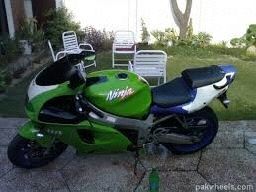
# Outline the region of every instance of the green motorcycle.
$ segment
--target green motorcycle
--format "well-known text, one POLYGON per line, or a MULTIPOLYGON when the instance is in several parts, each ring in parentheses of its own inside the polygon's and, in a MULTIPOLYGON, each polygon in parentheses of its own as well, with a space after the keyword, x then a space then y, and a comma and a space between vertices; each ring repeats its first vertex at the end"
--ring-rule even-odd
POLYGON ((203 148, 212 142, 218 130, 218 120, 212 109, 206 106, 216 97, 227 107, 229 101, 226 95, 226 91, 234 78, 236 71, 232 65, 222 65, 183 70, 182 76, 157 87, 151 88, 145 79, 134 73, 124 70, 109 70, 93 72, 87 75, 81 67, 81 60, 95 56, 94 51, 83 51, 78 54, 69 54, 45 68, 32 80, 28 90, 25 108, 29 121, 19 128, 19 132, 8 146, 8 158, 14 165, 25 168, 35 168, 45 165, 60 155, 69 145, 73 147, 80 153, 101 153, 118 152, 127 150, 135 151, 150 143, 163 145, 174 153, 183 154, 195 152, 203 148))

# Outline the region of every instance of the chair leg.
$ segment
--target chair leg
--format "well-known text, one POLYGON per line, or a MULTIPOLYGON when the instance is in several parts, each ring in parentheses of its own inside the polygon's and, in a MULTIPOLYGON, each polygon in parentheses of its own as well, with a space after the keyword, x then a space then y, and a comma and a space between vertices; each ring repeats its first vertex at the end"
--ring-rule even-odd
POLYGON ((112 53, 112 68, 115 68, 115 64, 114 51, 112 53))
POLYGON ((167 80, 166 70, 164 74, 164 80, 163 78, 165 84, 167 80))

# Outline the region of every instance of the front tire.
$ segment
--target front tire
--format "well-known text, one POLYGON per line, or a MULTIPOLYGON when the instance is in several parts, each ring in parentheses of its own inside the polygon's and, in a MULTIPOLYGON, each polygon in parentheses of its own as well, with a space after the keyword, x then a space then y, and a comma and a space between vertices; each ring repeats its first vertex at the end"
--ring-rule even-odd
POLYGON ((207 128, 200 134, 202 134, 201 139, 200 141, 194 144, 162 144, 166 147, 172 152, 176 154, 186 154, 193 153, 202 149, 211 144, 216 135, 218 131, 218 120, 216 115, 213 110, 209 107, 206 107, 194 113, 193 113, 186 116, 186 119, 196 119, 200 122, 200 119, 206 120, 206 124, 207 128))
POLYGON ((54 142, 48 151, 47 152, 47 148, 41 146, 35 141, 33 141, 26 139, 19 135, 16 135, 11 142, 8 147, 8 152, 7 150, 9 160, 15 165, 22 168, 26 168, 28 169, 41 167, 47 164, 53 160, 61 154, 67 147, 67 145, 60 142, 54 142))

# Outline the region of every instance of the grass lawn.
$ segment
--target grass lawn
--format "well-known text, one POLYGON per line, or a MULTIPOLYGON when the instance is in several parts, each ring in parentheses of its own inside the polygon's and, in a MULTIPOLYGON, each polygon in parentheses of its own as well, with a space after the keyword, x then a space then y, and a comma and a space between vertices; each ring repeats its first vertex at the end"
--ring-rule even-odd
MULTIPOLYGON (((228 92, 228 96, 231 101, 229 109, 225 109, 217 100, 212 103, 212 106, 217 113, 218 117, 222 120, 241 120, 256 119, 256 89, 254 84, 255 80, 254 79, 256 75, 256 61, 245 61, 234 57, 223 55, 213 55, 208 57, 188 56, 180 55, 176 55, 170 58, 167 67, 168 79, 170 80, 176 76, 179 76, 181 71, 188 68, 211 65, 214 64, 220 64, 231 63, 235 65, 238 71, 236 78, 228 92)), ((27 86, 31 78, 32 77, 28 77, 21 83, 15 87, 9 88, 6 98, 0 101, 0 116, 23 117, 25 116, 24 111, 24 103, 27 86)), ((104 52, 97 55, 97 69, 91 68, 90 71, 96 70, 107 69, 111 69, 111 54, 109 51, 108 53, 104 52)))

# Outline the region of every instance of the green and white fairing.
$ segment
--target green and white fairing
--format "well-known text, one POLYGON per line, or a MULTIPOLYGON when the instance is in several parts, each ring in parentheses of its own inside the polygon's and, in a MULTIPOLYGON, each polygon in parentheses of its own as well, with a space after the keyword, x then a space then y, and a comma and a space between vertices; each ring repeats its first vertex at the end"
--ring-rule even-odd
POLYGON ((67 95, 74 96, 78 91, 82 91, 86 97, 91 103, 99 108, 104 111, 115 115, 127 117, 140 119, 146 117, 149 112, 151 103, 151 92, 150 88, 145 80, 137 75, 133 73, 127 71, 113 70, 108 70, 104 71, 94 72, 88 75, 86 84, 80 86, 74 90, 69 87, 69 82, 64 82, 58 85, 42 86, 36 84, 36 78, 32 81, 29 87, 28 92, 28 101, 26 107, 26 111, 29 118, 36 121, 38 120, 38 115, 41 109, 46 102, 54 98, 61 96, 67 95))
POLYGON ((87 99, 94 105, 100 109, 104 111, 118 116, 141 119, 147 116, 149 112, 151 103, 151 91, 149 86, 146 81, 137 75, 133 73, 127 71, 117 70, 109 70, 105 71, 101 71, 95 72, 90 74, 87 80, 87 86, 84 86, 83 92, 87 99))
MULTIPOLYGON (((64 124, 60 123, 46 122, 40 119, 42 112, 49 103, 60 98, 67 97, 74 101, 76 93, 80 92, 86 97, 88 101, 103 111, 117 116, 126 117, 137 119, 141 119, 146 118, 149 112, 151 103, 151 91, 149 86, 145 80, 137 75, 128 71, 116 70, 107 70, 105 71, 93 72, 86 77, 87 82, 74 89, 70 88, 70 81, 65 81, 57 85, 49 85, 43 86, 37 84, 38 75, 33 79, 29 87, 27 100, 25 109, 30 121, 22 127, 20 129, 19 134, 25 138, 39 142, 43 146, 48 146, 51 142, 52 138, 55 137, 61 141, 74 147, 80 152, 112 152, 126 150, 129 145, 131 145, 131 141, 119 131, 110 125, 104 125, 93 122, 90 123, 86 118, 77 123, 66 123, 64 124), (94 139, 88 143, 81 139, 81 133, 92 133, 94 139), (44 132, 44 137, 40 138, 36 135, 40 132, 44 132)), ((69 103, 65 103, 61 104, 66 108, 65 105, 72 105, 69 103)))

